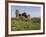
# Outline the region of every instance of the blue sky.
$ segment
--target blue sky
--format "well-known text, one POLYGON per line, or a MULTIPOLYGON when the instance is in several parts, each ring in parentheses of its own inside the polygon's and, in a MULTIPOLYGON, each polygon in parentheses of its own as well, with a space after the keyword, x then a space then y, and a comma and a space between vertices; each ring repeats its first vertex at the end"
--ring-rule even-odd
POLYGON ((15 17, 17 15, 15 13, 17 9, 18 11, 19 9, 20 13, 26 12, 26 13, 31 15, 31 17, 40 17, 40 13, 41 9, 40 7, 32 6, 16 6, 12 5, 11 8, 11 13, 12 17, 15 17))

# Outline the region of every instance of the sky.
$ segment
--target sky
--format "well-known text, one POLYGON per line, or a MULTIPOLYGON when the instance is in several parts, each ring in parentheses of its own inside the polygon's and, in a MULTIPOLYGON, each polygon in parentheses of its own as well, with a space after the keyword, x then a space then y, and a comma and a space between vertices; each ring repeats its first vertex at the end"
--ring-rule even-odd
POLYGON ((15 14, 17 9, 18 11, 19 9, 20 13, 26 12, 28 16, 29 13, 30 17, 40 17, 40 13, 41 9, 40 7, 32 6, 16 6, 12 5, 11 8, 11 16, 14 17, 17 15, 15 14))

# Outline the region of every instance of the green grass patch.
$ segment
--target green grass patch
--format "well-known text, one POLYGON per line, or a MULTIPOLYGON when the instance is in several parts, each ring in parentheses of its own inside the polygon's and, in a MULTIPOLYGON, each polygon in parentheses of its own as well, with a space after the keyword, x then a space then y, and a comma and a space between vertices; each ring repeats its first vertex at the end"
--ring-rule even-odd
POLYGON ((35 23, 31 20, 27 21, 23 20, 19 19, 21 20, 11 19, 11 31, 17 31, 28 30, 40 30, 40 23, 39 22, 35 22, 35 23))

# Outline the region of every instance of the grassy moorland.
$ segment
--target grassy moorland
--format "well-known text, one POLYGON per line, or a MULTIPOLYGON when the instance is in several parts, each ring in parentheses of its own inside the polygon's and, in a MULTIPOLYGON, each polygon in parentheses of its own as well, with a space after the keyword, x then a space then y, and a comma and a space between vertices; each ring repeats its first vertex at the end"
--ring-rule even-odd
POLYGON ((39 30, 40 28, 40 18, 32 18, 32 19, 27 21, 25 20, 20 19, 18 20, 14 18, 11 18, 11 31, 17 31, 28 30, 39 30))

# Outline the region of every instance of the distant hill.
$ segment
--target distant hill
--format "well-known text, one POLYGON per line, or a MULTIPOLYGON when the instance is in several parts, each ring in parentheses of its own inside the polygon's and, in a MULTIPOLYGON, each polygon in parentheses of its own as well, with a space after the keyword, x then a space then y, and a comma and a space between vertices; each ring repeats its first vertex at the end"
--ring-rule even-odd
POLYGON ((35 17, 33 18, 30 19, 34 22, 36 22, 40 23, 41 19, 38 17, 35 17))

